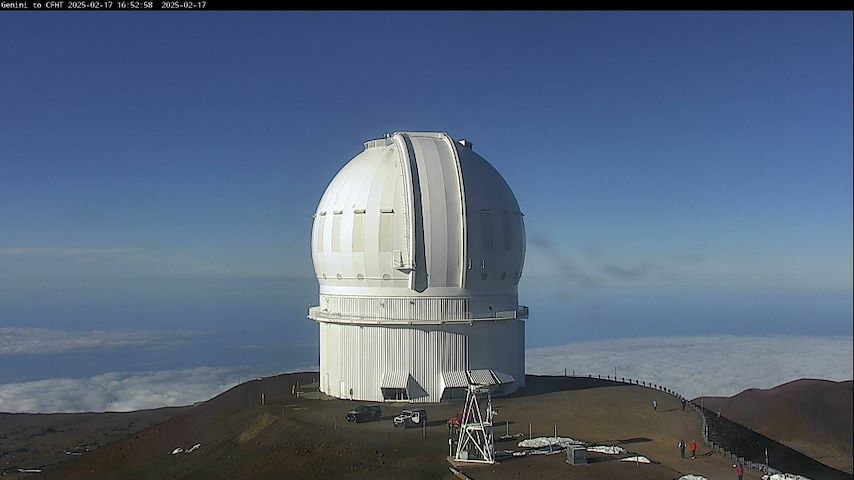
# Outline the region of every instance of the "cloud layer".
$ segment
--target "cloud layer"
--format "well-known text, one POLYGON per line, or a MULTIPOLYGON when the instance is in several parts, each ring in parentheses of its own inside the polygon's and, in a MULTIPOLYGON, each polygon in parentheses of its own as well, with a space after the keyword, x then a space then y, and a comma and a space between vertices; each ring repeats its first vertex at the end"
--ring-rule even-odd
POLYGON ((190 404, 210 398, 237 384, 238 378, 238 369, 228 368, 198 367, 189 369, 136 373, 111 372, 87 378, 57 378, 35 381, 0 385, 0 412, 46 412, 124 411, 190 404))
MULTIPOLYGON (((690 398, 702 395, 734 395, 748 388, 769 388, 798 378, 819 378, 839 381, 852 379, 852 337, 770 336, 739 337, 733 336, 703 336, 699 337, 654 337, 575 343, 559 347, 528 349, 527 354, 527 371, 534 374, 563 374, 564 368, 579 375, 593 374, 612 375, 616 366, 618 375, 662 384, 690 398)), ((193 368, 147 372, 111 372, 84 378, 56 378, 0 385, 0 412, 49 412, 126 411, 174 405, 184 405, 208 399, 237 384, 238 380, 273 374, 248 367, 218 367, 201 366, 193 368)), ((50 343, 42 339, 42 347, 65 351, 80 343, 62 342, 50 343)), ((126 338, 119 336, 109 342, 103 339, 92 343, 113 345, 142 340, 133 336, 126 338)), ((297 370, 316 370, 318 366, 308 366, 297 370)))
POLYGON ((689 398, 702 395, 731 396, 749 388, 770 388, 799 378, 815 378, 839 381, 852 379, 852 360, 854 356, 851 337, 775 336, 698 336, 694 337, 653 337, 574 343, 565 346, 529 349, 526 354, 527 372, 535 374, 563 374, 565 367, 569 374, 574 370, 577 375, 614 375, 615 366, 619 377, 623 376, 664 385, 689 398))
MULTIPOLYGON (((0 412, 22 413, 129 411, 172 406, 188 405, 198 401, 207 400, 250 378, 273 375, 278 372, 268 371, 261 372, 245 367, 230 367, 224 368, 203 366, 194 368, 151 372, 111 372, 87 378, 57 378, 0 385, 0 412)), ((308 371, 317 370, 317 366, 308 366, 293 371, 308 371)))
POLYGON ((163 331, 159 332, 124 330, 107 331, 103 330, 85 331, 71 331, 37 328, 8 327, 0 329, 0 355, 55 354, 86 350, 111 349, 133 346, 174 345, 184 341, 184 337, 197 334, 193 332, 185 332, 163 331))

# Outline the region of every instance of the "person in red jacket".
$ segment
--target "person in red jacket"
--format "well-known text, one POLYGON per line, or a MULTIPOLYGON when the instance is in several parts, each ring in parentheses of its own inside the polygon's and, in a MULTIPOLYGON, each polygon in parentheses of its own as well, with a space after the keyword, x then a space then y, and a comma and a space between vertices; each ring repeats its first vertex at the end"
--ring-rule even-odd
POLYGON ((743 478, 744 472, 744 468, 742 464, 737 464, 736 468, 736 472, 738 477, 738 480, 742 480, 743 478))
POLYGON ((689 447, 691 452, 691 459, 695 459, 697 447, 697 445, 696 441, 692 440, 689 447))

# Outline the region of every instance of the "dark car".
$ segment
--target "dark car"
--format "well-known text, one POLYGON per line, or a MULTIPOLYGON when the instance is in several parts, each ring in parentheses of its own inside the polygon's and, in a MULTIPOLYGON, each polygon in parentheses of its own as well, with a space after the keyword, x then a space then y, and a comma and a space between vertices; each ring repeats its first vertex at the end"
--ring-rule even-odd
POLYGON ((404 426, 402 427, 406 428, 422 426, 422 424, 427 422, 427 414, 426 409, 407 409, 402 411, 400 415, 396 416, 393 420, 394 427, 404 426))
POLYGON ((377 419, 381 417, 381 407, 377 405, 361 405, 346 413, 346 421, 358 423, 377 419))

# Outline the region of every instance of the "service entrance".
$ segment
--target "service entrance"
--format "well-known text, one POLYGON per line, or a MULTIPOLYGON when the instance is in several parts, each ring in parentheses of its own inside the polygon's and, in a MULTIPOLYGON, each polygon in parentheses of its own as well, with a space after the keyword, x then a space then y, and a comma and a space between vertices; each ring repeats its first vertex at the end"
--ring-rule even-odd
POLYGON ((404 400, 409 400, 409 393, 408 389, 410 376, 408 372, 393 371, 384 373, 381 385, 381 390, 383 395, 383 399, 387 401, 404 400))
POLYGON ((405 388, 381 388, 382 393, 384 401, 400 401, 409 400, 408 393, 405 388))

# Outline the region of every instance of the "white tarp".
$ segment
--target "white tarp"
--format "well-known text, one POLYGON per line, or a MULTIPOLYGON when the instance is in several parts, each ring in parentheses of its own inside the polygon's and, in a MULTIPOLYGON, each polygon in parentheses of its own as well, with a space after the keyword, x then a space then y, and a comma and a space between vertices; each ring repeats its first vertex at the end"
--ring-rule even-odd
POLYGON ((394 371, 392 372, 385 372, 382 381, 381 388, 392 388, 407 389, 408 385, 408 381, 409 373, 407 372, 394 371))
POLYGON ((764 480, 812 480, 806 477, 800 475, 785 473, 781 473, 779 474, 767 475, 763 475, 762 478, 764 480))
POLYGON ((700 475, 688 474, 680 477, 679 480, 709 480, 705 477, 700 475))
POLYGON ((593 452, 613 455, 626 453, 626 450, 624 448, 617 446, 604 446, 598 445, 600 446, 591 446, 587 447, 587 452, 593 452))
POLYGON ((540 448, 552 446, 556 446, 561 448, 565 448, 571 445, 582 445, 585 443, 568 437, 556 437, 552 436, 550 437, 537 437, 520 441, 518 444, 519 447, 528 448, 540 448))
POLYGON ((551 451, 544 449, 539 449, 527 450, 512 452, 512 456, 518 456, 541 455, 552 455, 561 453, 565 450, 561 448, 556 448, 551 451))
POLYGON ((642 456, 631 456, 633 457, 629 457, 625 458, 619 460, 625 462, 630 462, 648 464, 652 462, 646 457, 642 456))

